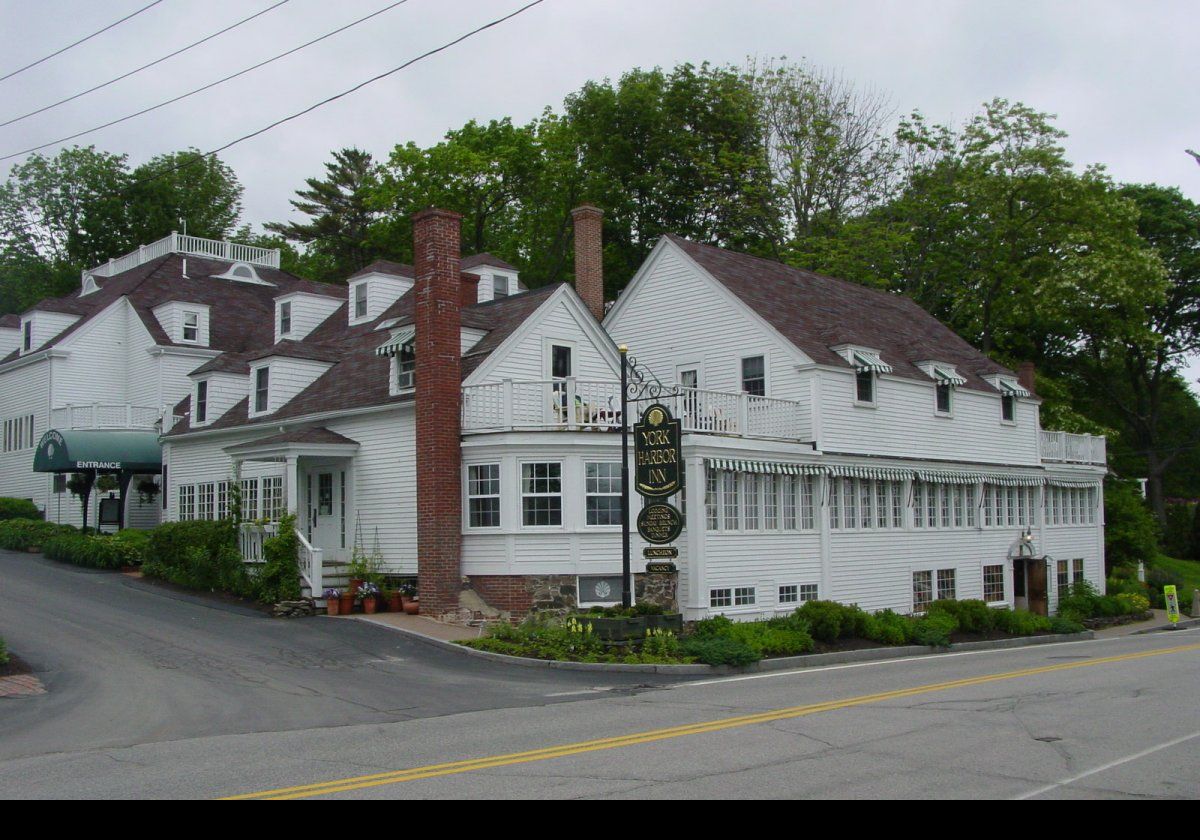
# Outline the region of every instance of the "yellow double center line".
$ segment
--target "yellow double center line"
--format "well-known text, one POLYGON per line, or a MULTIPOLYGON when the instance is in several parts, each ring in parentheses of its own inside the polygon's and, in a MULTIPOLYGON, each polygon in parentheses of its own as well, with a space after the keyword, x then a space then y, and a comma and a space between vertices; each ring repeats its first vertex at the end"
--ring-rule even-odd
POLYGON ((1176 647, 1039 667, 962 679, 752 714, 549 747, 527 751, 432 765, 232 796, 227 799, 295 799, 336 793, 534 762, 755 725, 908 697, 1061 671, 1200 650, 1200 643, 1176 647))

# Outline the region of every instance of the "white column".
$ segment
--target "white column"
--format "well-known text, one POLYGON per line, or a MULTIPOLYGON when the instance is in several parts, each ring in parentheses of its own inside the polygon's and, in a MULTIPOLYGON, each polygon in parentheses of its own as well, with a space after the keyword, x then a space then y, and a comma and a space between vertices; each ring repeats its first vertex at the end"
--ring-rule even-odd
POLYGON ((685 481, 689 490, 685 545, 687 569, 687 593, 679 593, 686 619, 700 618, 708 606, 706 580, 706 567, 705 548, 707 528, 707 507, 706 503, 707 489, 704 461, 702 456, 694 455, 685 459, 685 481))
POLYGON ((286 461, 286 467, 284 476, 287 512, 295 514, 297 518, 297 524, 299 527, 300 514, 299 501, 300 474, 298 456, 287 456, 286 461))
POLYGON ((819 532, 819 552, 821 568, 819 599, 828 600, 833 599, 832 586, 832 555, 831 532, 829 514, 829 495, 832 479, 826 472, 814 476, 814 514, 819 532))

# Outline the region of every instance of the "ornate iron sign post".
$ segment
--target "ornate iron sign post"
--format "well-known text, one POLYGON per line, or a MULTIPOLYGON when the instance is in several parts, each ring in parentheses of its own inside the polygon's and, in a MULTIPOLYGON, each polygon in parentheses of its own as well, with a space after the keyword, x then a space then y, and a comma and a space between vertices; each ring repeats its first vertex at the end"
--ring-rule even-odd
MULTIPOLYGON (((620 345, 621 373, 622 494, 621 499, 622 521, 622 574, 623 584, 622 603, 625 608, 632 607, 633 585, 631 566, 631 515, 629 461, 629 404, 649 401, 656 403, 648 408, 643 422, 637 424, 635 430, 640 436, 636 443, 638 493, 648 498, 663 499, 680 491, 683 486, 683 473, 680 455, 680 422, 671 417, 670 409, 656 402, 661 399, 679 396, 679 386, 665 386, 647 369, 630 356, 626 345, 620 345)), ((639 519, 639 532, 645 519, 647 541, 658 543, 669 542, 676 538, 682 525, 682 518, 674 507, 663 502, 648 506, 639 519)))

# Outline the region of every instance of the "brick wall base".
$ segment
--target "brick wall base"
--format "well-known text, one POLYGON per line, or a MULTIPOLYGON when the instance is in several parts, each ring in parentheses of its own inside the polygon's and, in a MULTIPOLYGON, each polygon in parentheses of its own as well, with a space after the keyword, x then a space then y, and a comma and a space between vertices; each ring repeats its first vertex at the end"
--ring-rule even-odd
POLYGON ((490 607, 508 614, 512 620, 518 621, 535 612, 565 612, 578 606, 576 579, 574 575, 517 576, 483 575, 473 575, 469 577, 470 588, 490 607))

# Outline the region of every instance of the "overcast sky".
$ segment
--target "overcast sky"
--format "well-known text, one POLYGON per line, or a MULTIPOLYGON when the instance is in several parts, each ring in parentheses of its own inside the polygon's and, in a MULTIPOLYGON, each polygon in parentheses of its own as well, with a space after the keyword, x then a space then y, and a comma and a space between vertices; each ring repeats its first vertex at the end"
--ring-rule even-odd
MULTIPOLYGON (((469 119, 511 118, 526 122, 590 79, 615 78, 629 68, 692 62, 741 63, 747 56, 803 58, 889 95, 899 113, 920 109, 932 120, 962 122, 990 97, 1003 96, 1058 115, 1070 158, 1079 165, 1102 162, 1119 181, 1151 181, 1180 187, 1193 200, 1200 200, 1200 168, 1183 150, 1200 147, 1200 98, 1196 1, 1060 2, 919 2, 774 2, 747 0, 547 0, 522 15, 361 91, 223 153, 245 186, 245 220, 256 224, 288 217, 288 200, 305 177, 320 174, 332 149, 355 145, 383 157, 398 142, 432 143, 469 119)), ((206 151, 373 76, 523 5, 526 0, 410 0, 376 18, 259 70, 169 107, 73 141, 128 154, 133 165, 161 152, 192 146, 206 151)), ((72 134, 199 87, 387 6, 395 0, 291 0, 249 24, 106 89, 0 130, 0 156, 72 134)), ((132 69, 266 7, 278 0, 164 0, 146 13, 0 84, 0 123, 132 69)), ((151 0, 0 0, 0 75, 21 67, 146 5, 151 0)))

